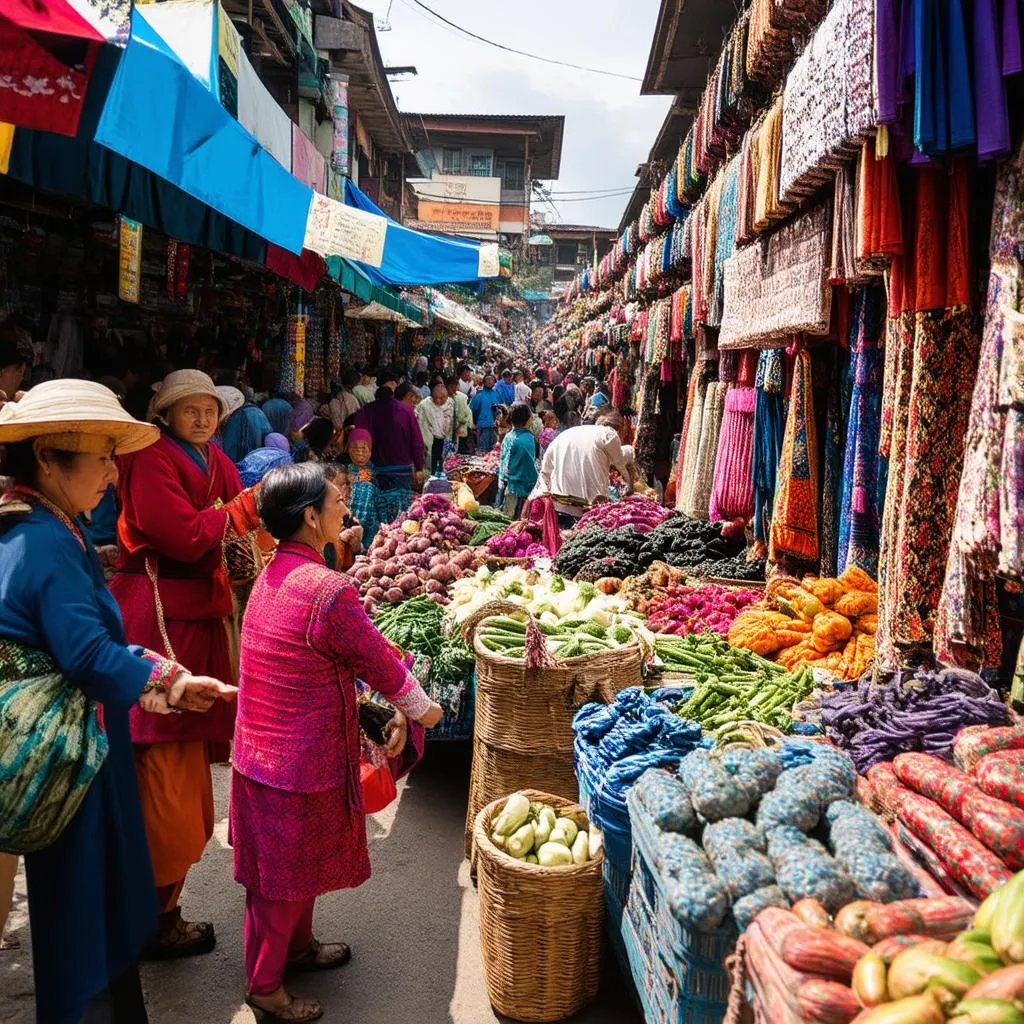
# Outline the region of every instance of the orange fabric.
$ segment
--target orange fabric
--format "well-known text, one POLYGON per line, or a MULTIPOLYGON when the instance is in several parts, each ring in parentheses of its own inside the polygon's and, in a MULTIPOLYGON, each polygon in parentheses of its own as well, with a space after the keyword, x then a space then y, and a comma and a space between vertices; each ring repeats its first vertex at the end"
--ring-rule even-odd
POLYGON ((260 518, 258 510, 256 497, 257 487, 244 490, 224 506, 228 517, 238 537, 243 537, 260 527, 260 518))
POLYGON ((214 818, 213 792, 208 744, 199 740, 134 746, 134 754, 139 793, 156 884, 160 887, 182 882, 191 866, 200 860, 204 849, 213 832, 214 818))

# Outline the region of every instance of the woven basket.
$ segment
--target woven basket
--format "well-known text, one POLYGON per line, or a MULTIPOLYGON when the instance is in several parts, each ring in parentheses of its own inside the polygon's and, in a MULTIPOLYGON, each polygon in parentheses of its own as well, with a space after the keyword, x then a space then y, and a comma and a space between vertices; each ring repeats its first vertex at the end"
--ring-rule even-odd
MULTIPOLYGON (((481 809, 474 822, 480 905, 480 936, 485 978, 490 1001, 497 1013, 522 1022, 551 1022, 572 1016, 595 998, 599 984, 603 916, 603 850, 586 864, 549 868, 521 863, 494 846, 490 839, 491 823, 505 803, 505 795, 481 809)), ((587 828, 587 817, 579 806, 560 797, 533 790, 523 790, 529 800, 551 804, 561 816, 572 818, 580 828, 587 828)))
POLYGON ((502 602, 493 602, 483 607, 463 625, 464 630, 472 635, 477 679, 476 735, 492 746, 521 754, 543 754, 564 753, 571 759, 573 744, 572 720, 579 707, 591 701, 610 703, 621 689, 640 684, 642 658, 639 643, 611 651, 551 662, 548 666, 531 668, 521 659, 514 659, 486 650, 477 633, 477 627, 485 618, 511 611, 523 613, 522 607, 502 602))
POLYGON ((487 650, 476 635, 476 627, 487 617, 510 611, 523 612, 521 607, 496 601, 483 607, 462 626, 472 636, 476 659, 476 697, 473 762, 466 825, 466 856, 472 857, 473 824, 479 810, 487 804, 522 787, 534 787, 575 801, 579 792, 573 766, 573 740, 572 721, 577 709, 589 701, 611 702, 622 688, 640 684, 642 655, 639 644, 604 653, 553 662, 544 668, 529 669, 523 660, 511 659, 487 650))

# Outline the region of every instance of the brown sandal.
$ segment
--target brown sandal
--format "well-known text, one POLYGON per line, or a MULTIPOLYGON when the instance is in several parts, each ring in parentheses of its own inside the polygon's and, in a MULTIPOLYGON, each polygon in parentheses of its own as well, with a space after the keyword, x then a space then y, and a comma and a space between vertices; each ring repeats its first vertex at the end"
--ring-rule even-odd
POLYGON ((149 943, 143 953, 143 959, 156 961, 169 960, 206 954, 213 950, 216 944, 216 938, 213 925, 205 922, 187 922, 182 918, 180 908, 162 916, 158 933, 149 943))
POLYGON ((286 966, 286 971, 310 972, 339 968, 349 963, 352 957, 352 951, 346 943, 323 943, 313 938, 308 949, 298 958, 289 962, 286 966))
POLYGON ((277 1010, 272 1010, 259 1005, 255 1002, 256 998, 252 993, 248 993, 245 1001, 252 1011, 257 1022, 264 1024, 306 1024, 322 1017, 324 1012, 320 1003, 314 1000, 298 999, 294 997, 289 997, 289 1002, 277 1010))

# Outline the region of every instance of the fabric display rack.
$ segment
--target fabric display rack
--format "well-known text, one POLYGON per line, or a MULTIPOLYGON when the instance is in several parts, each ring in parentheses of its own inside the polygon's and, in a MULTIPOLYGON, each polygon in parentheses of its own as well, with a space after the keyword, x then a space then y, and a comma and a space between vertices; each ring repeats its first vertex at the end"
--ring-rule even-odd
POLYGON ((979 903, 995 892, 1017 893, 1023 868, 1024 672, 1019 616, 1024 569, 1024 444, 1017 336, 1024 215, 1024 125, 1019 121, 1022 57, 1019 3, 922 5, 911 0, 752 0, 729 31, 677 158, 608 255, 574 279, 556 316, 535 338, 550 363, 609 382, 614 406, 637 412, 637 463, 650 472, 646 440, 668 416, 678 430, 665 502, 687 519, 745 522, 749 557, 766 557, 766 595, 726 629, 728 646, 760 653, 808 682, 775 705, 782 717, 760 717, 714 715, 718 701, 729 702, 734 669, 700 662, 696 640, 677 670, 577 712, 574 751, 580 805, 604 834, 606 932, 649 1023, 820 1021, 885 1021, 982 1020, 972 998, 1020 999, 1022 993, 999 975, 1023 958, 1005 937, 1018 926, 989 900, 977 918, 994 959, 972 970, 944 1003, 906 980, 898 953, 930 937, 937 945, 913 951, 959 962, 979 903), (856 966, 874 946, 890 988, 867 992, 856 966))

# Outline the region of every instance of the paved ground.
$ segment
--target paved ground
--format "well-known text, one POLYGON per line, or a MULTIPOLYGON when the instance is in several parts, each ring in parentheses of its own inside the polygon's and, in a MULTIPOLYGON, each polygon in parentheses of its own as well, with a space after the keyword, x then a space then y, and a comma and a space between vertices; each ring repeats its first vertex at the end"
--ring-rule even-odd
MULTIPOLYGON (((427 761, 416 770, 396 806, 370 820, 369 833, 374 875, 361 889, 321 897, 317 903, 316 932, 322 939, 342 938, 354 947, 354 961, 341 971, 301 977, 294 985, 295 993, 320 999, 326 1006, 325 1020, 359 1024, 489 1024, 498 1020, 487 1000, 478 942, 478 904, 463 857, 463 830, 468 782, 467 748, 441 744, 428 747, 427 761)), ((242 937, 243 891, 232 881, 232 854, 226 843, 227 769, 215 769, 218 825, 202 863, 191 873, 183 905, 187 917, 214 921, 220 942, 211 955, 175 964, 146 965, 143 977, 152 1024, 248 1024, 254 1019, 243 1003, 242 937)), ((21 875, 11 920, 13 932, 21 941, 21 950, 0 952, 0 1023, 29 1024, 34 1020, 24 879, 21 875)), ((574 1019, 579 1024, 637 1024, 640 1020, 621 975, 610 958, 604 964, 602 990, 595 1005, 574 1019)))

